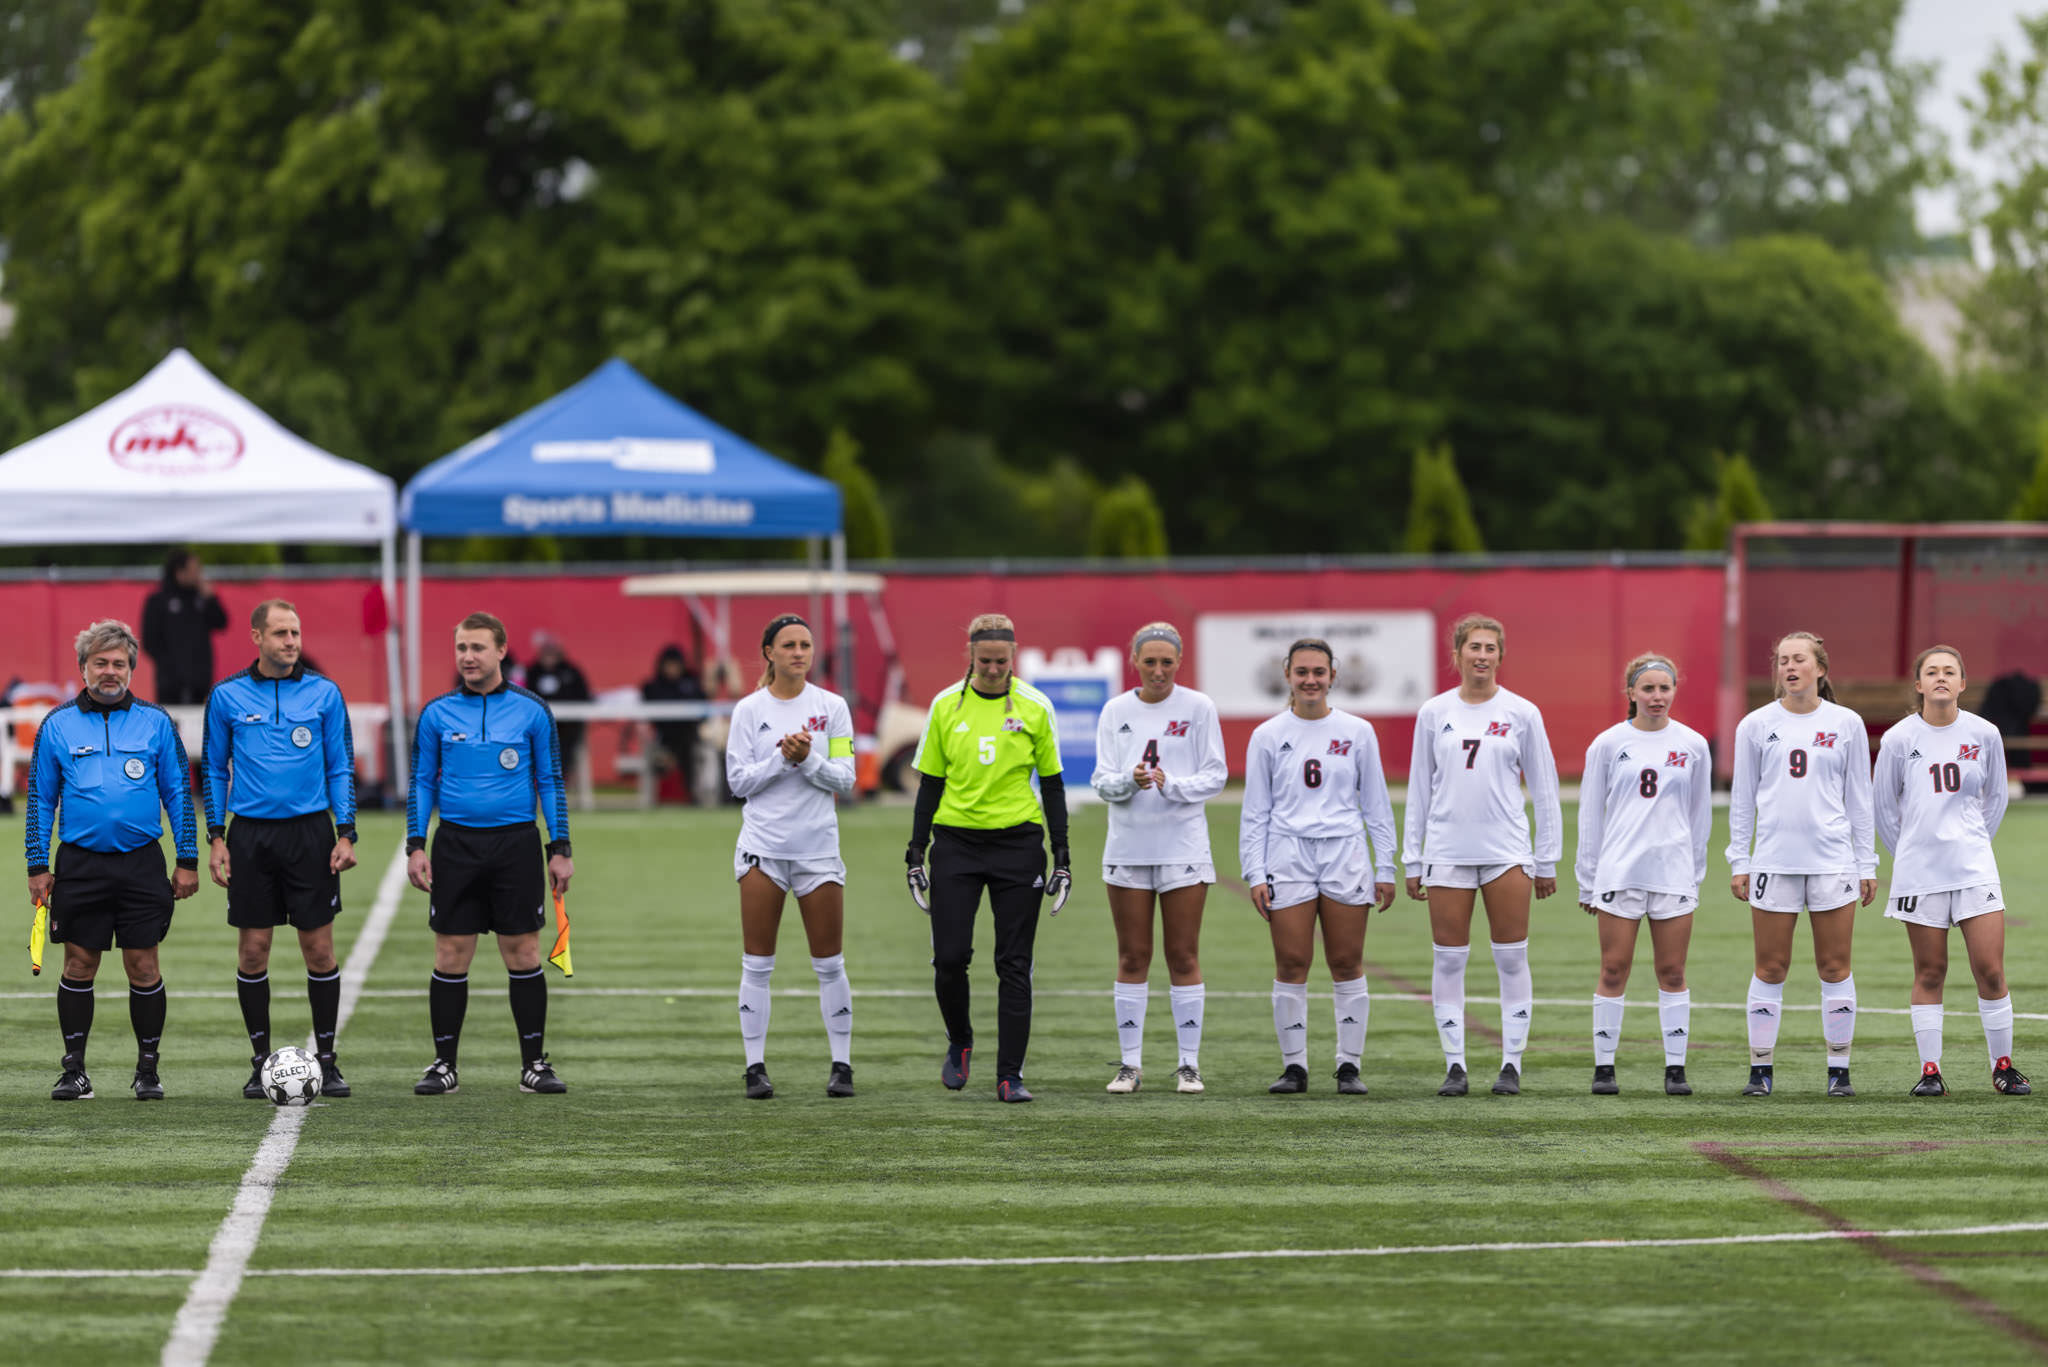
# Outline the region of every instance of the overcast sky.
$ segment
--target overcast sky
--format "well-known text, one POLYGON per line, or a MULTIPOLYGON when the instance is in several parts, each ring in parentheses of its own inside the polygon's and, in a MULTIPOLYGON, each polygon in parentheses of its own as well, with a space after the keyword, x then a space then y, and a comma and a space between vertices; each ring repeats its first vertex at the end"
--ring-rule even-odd
MULTIPOLYGON (((1925 114, 1949 139, 1951 154, 1965 170, 1973 166, 1967 143, 1967 120, 1960 102, 1999 45, 2016 48, 2021 40, 2018 16, 2048 10, 2048 0, 1908 0, 1898 39, 1901 55, 1938 64, 1935 86, 1929 94, 1925 114)), ((1957 202, 1952 193, 1923 194, 1917 212, 1923 232, 1950 232, 1959 226, 1957 202)))

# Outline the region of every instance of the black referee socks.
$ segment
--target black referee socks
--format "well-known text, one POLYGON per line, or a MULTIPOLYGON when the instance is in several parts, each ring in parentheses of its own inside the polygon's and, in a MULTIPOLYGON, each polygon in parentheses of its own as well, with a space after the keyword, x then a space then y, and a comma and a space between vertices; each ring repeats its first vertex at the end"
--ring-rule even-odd
POLYGON ((466 1011, 468 988, 468 974, 446 975, 436 971, 431 974, 429 994, 430 1021, 434 1039, 436 1057, 452 1068, 456 1067, 460 1036, 466 1011))
POLYGON ((238 1001, 253 1055, 261 1059, 270 1053, 270 989, 267 971, 253 976, 238 972, 236 981, 238 1001))
POLYGON ((66 977, 60 979, 56 1000, 66 1059, 75 1061, 76 1068, 83 1072, 86 1049, 93 1022, 95 998, 92 981, 79 982, 66 977))
POLYGON ((544 1055, 543 1043, 547 1010, 547 992, 544 967, 537 967, 528 973, 508 972, 508 993, 518 1035, 523 1063, 530 1063, 544 1055))
POLYGON ((160 1052, 160 1045, 167 1014, 167 994, 163 980, 161 976, 153 985, 146 987, 131 986, 129 1001, 131 1022, 140 1054, 154 1055, 160 1052))

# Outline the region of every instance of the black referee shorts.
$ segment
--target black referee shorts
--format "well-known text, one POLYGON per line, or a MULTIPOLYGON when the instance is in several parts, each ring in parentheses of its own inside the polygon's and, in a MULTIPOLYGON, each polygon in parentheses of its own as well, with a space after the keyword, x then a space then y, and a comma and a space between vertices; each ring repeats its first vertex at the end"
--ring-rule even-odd
POLYGON ((430 856, 433 888, 430 909, 430 926, 434 933, 452 935, 536 933, 545 925, 546 882, 544 853, 538 827, 532 822, 493 828, 469 828, 443 821, 436 830, 430 856))
POLYGON ((340 910, 340 877, 329 869, 335 834, 329 813, 321 811, 290 818, 270 819, 234 816, 225 839, 230 861, 230 884, 227 897, 227 921, 236 928, 269 928, 289 924, 303 932, 333 923, 340 910))
POLYGON ((54 863, 55 882, 50 901, 49 939, 86 949, 105 952, 117 943, 125 950, 155 947, 167 934, 175 905, 162 849, 154 843, 127 852, 102 852, 67 843, 59 846, 54 863))

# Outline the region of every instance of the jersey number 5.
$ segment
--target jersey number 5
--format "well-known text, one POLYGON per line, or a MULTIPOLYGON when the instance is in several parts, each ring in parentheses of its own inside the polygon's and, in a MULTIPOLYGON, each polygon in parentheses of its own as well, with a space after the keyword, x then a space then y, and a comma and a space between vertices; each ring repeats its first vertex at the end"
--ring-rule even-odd
POLYGON ((996 738, 991 736, 981 736, 978 742, 978 753, 979 761, 984 765, 992 765, 996 759, 996 738))

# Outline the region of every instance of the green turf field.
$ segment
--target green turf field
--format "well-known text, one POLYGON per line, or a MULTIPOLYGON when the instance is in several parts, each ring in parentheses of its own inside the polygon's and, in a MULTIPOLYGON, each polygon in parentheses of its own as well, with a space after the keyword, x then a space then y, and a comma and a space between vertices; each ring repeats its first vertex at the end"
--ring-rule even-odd
MULTIPOLYGON (((1945 1066, 1956 1096, 1915 1102, 1904 933, 1872 907, 1861 914, 1856 1100, 1826 1101, 1815 977, 1794 961, 1775 1098, 1739 1100, 1746 1056, 1740 1003, 1749 975, 1748 917, 1714 873, 1692 946, 1694 1098, 1665 1098, 1645 935, 1625 1026, 1620 1098, 1588 1097, 1594 933, 1564 897, 1538 905, 1531 947, 1539 1003, 1521 1098, 1488 1097, 1490 1000, 1469 1012, 1475 1096, 1438 1099, 1441 1063, 1428 1008, 1398 994, 1429 979, 1426 914, 1405 898, 1369 931, 1374 1002, 1362 1100, 1333 1094, 1328 995, 1311 1000, 1311 1095, 1276 1099, 1265 928, 1230 884, 1213 891, 1205 937, 1207 1095, 1176 1096, 1164 967, 1156 964, 1144 1092, 1111 1098, 1113 940, 1098 882, 1101 810, 1076 814, 1077 894, 1040 932, 1030 1107, 999 1106, 985 1070, 962 1095, 943 1092, 922 920, 901 890, 906 807, 845 814, 858 1098, 825 1098, 826 1047, 795 909, 785 927, 769 1053, 778 1099, 745 1102, 733 1001, 739 943, 729 861, 738 813, 601 814, 576 822, 575 980, 551 979, 550 1053, 571 1089, 565 1098, 519 1095, 515 1045, 495 958, 478 957, 458 1096, 416 1099, 409 1089, 428 1057, 424 899, 408 890, 341 1042, 355 1096, 311 1110, 212 1353, 212 1362, 1333 1361, 2019 1362, 2048 1356, 2048 1229, 1848 1240, 1516 1249, 1459 1246, 1943 1230, 2048 1222, 2048 1101, 1993 1095, 1967 971, 1953 973, 1945 1066), (902 1267, 881 1260, 1126 1258, 1121 1262, 902 1267), (1154 1256, 1375 1249, 1373 1255, 1149 1261, 1154 1256), (477 1270, 570 1264, 777 1265, 486 1273, 477 1270)), ((0 1011, 0 1122, 11 1142, 0 1268, 178 1274, 0 1280, 0 1326, 10 1360, 42 1363, 156 1361, 274 1114, 239 1095, 247 1067, 219 892, 209 886, 181 912, 163 960, 172 998, 159 1106, 127 1099, 132 1044, 116 966, 103 966, 92 1064, 99 1100, 55 1105, 54 971, 31 980, 13 923, 0 1011)), ((2048 1083, 2048 930, 2031 904, 2048 882, 2048 808, 2020 807, 2000 837, 2021 1065, 2048 1083)), ((364 821, 363 868, 347 877, 345 940, 360 926, 400 834, 393 818, 364 821)), ((282 944, 273 972, 280 1043, 307 1026, 297 951, 282 944)), ((995 1043, 986 935, 975 983, 985 1046, 995 1043)), ((1219 867, 1235 866, 1235 807, 1213 809, 1219 867)), ((1474 999, 1495 994, 1483 947, 1468 976, 1474 999)))

